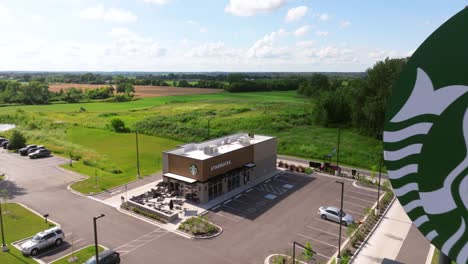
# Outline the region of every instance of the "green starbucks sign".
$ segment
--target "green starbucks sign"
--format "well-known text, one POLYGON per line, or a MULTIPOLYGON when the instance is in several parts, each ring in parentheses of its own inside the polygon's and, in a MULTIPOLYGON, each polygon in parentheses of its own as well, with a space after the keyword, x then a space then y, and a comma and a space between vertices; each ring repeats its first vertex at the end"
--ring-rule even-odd
POLYGON ((429 241, 458 264, 468 264, 468 109, 468 7, 446 22, 420 46, 409 60, 394 88, 387 107, 386 121, 384 135, 384 152, 385 162, 392 185, 399 200, 410 218, 429 241))

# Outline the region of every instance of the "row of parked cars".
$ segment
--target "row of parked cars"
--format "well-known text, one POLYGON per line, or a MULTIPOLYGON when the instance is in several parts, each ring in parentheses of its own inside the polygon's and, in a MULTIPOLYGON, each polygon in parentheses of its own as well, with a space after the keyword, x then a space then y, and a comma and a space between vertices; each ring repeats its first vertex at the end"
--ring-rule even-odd
MULTIPOLYGON (((18 150, 18 153, 22 156, 27 156, 32 159, 50 156, 51 152, 42 145, 36 145, 32 144, 34 145, 29 145, 25 147, 18 150)), ((0 147, 5 148, 3 149, 8 149, 9 145, 9 140, 5 138, 1 137, 0 138, 0 147)))
MULTIPOLYGON (((65 238, 65 234, 60 227, 52 227, 52 228, 42 231, 38 233, 30 239, 27 240, 20 245, 21 250, 24 255, 37 256, 39 252, 48 249, 52 247, 59 247, 64 242, 65 238)), ((108 249, 99 254, 99 264, 120 264, 120 254, 114 250, 108 249)), ((84 264, 97 264, 94 256, 87 260, 84 264)))

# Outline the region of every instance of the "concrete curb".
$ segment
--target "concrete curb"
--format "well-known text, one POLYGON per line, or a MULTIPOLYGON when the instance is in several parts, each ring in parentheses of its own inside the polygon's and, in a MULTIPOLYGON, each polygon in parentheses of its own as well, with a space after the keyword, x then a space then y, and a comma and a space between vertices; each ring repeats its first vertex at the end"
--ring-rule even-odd
POLYGON ((191 239, 211 239, 216 237, 222 234, 224 230, 223 230, 221 226, 218 225, 208 221, 208 223, 209 223, 219 228, 220 231, 215 234, 211 235, 212 236, 200 237, 194 236, 185 232, 177 230, 179 232, 181 232, 191 237, 191 239))
MULTIPOLYGON (((270 259, 276 256, 283 256, 287 257, 292 258, 292 256, 290 256, 282 254, 270 254, 272 255, 267 256, 264 261, 264 264, 270 264, 270 259)), ((308 263, 304 262, 303 261, 296 258, 295 263, 307 264, 308 263)))
POLYGON ((430 264, 432 263, 432 259, 435 251, 435 246, 431 244, 430 243, 430 248, 427 256, 425 264, 430 264))
MULTIPOLYGON (((378 190, 373 188, 362 186, 361 186, 357 184, 357 180, 356 180, 353 182, 353 186, 359 189, 367 190, 370 191, 377 192, 378 190)), ((382 190, 382 187, 381 188, 382 190)))
MULTIPOLYGON (((83 246, 83 247, 76 250, 70 253, 59 258, 48 263, 49 264, 54 263, 60 260, 70 256, 71 255, 84 249, 88 247, 94 247, 94 244, 90 244, 92 245, 83 246)), ((101 247, 105 250, 110 249, 100 244, 97 245, 101 247)))
POLYGON ((383 220, 385 216, 389 210, 393 205, 395 200, 396 200, 396 197, 395 194, 392 200, 389 204, 385 210, 382 214, 378 221, 370 232, 358 248, 350 259, 349 263, 353 263, 355 259, 362 249, 363 247, 363 245, 365 245, 374 233, 383 220))

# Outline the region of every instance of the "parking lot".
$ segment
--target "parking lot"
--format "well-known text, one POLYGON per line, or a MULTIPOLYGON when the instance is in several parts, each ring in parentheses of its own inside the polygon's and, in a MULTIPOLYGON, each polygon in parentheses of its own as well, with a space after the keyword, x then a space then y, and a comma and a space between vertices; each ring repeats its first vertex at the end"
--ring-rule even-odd
MULTIPOLYGON (((284 240, 282 252, 292 248, 293 241, 303 244, 310 241, 313 249, 318 254, 314 257, 318 260, 328 260, 338 249, 339 225, 334 222, 321 219, 317 211, 320 206, 340 206, 341 186, 335 183, 336 178, 325 176, 308 176, 300 174, 285 172, 250 189, 225 202, 210 209, 209 218, 226 229, 238 228, 243 225, 255 224, 257 218, 261 217, 265 214, 270 214, 272 218, 282 217, 283 214, 288 214, 296 220, 286 237, 278 232, 278 240, 284 240), (290 211, 283 211, 275 206, 285 199, 294 206, 289 207, 290 211)), ((350 182, 346 180, 344 196, 344 211, 352 215, 357 222, 363 218, 365 208, 371 207, 376 200, 376 191, 356 188, 350 182)), ((346 240, 346 227, 342 227, 342 241, 346 240)), ((272 234, 282 227, 270 226, 272 234)))

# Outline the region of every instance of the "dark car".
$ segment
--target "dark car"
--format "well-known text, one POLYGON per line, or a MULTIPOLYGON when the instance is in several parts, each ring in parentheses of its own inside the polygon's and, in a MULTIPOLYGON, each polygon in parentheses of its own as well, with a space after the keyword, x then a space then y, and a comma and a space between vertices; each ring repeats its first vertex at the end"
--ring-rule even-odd
POLYGON ((28 155, 28 150, 35 148, 37 148, 37 145, 29 145, 25 147, 18 150, 18 152, 21 156, 25 156, 28 155))
POLYGON ((4 142, 4 141, 8 141, 8 139, 1 137, 0 138, 0 144, 4 142))
POLYGON ((45 149, 40 149, 28 155, 29 157, 29 158, 33 159, 38 158, 50 156, 51 152, 49 150, 45 149))
POLYGON ((10 140, 5 140, 7 141, 3 141, 1 144, 1 147, 5 149, 7 149, 7 148, 9 141, 10 140))
POLYGON ((30 148, 27 152, 28 155, 35 152, 40 149, 45 149, 45 146, 41 145, 39 146, 38 146, 34 148, 30 148))
MULTIPOLYGON (((120 262, 120 254, 117 252, 111 249, 108 249, 100 253, 99 254, 99 263, 97 264, 119 264, 120 262)), ((96 264, 96 260, 94 255, 93 257, 89 258, 84 264, 96 264)))

